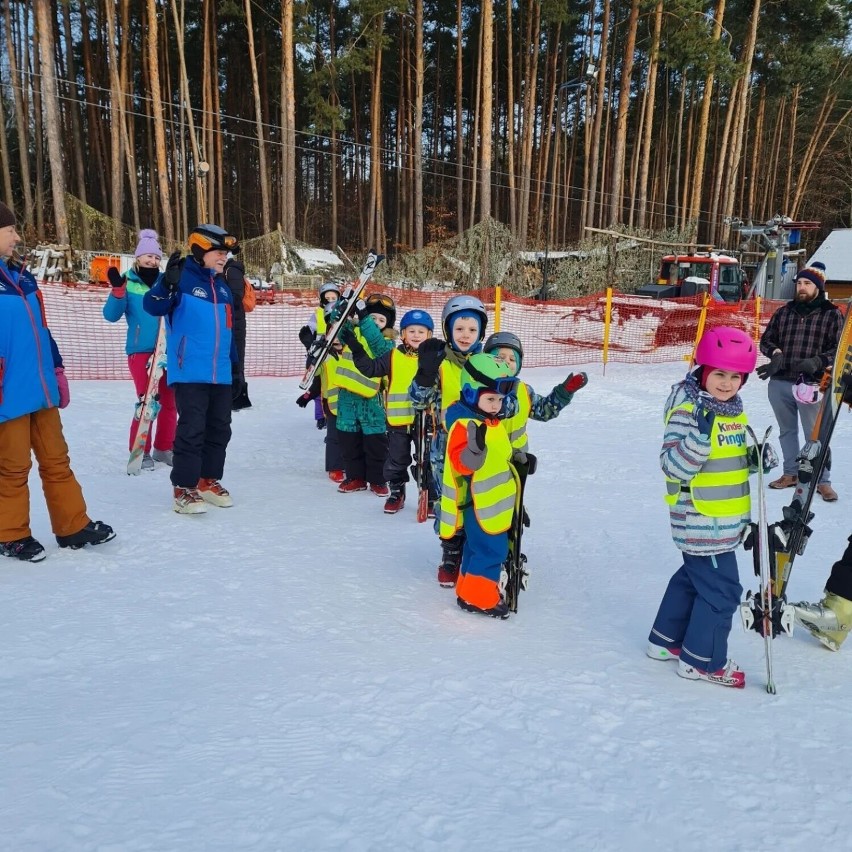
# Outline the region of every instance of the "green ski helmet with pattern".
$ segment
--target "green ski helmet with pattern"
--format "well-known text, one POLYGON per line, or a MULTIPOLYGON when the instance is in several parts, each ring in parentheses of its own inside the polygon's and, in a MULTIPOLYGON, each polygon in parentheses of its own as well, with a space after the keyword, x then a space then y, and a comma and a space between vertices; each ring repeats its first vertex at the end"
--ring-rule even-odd
POLYGON ((514 376, 511 368, 491 354, 477 353, 468 358, 462 368, 460 380, 461 390, 461 396, 465 403, 471 407, 476 407, 480 396, 483 392, 488 392, 506 395, 514 391, 518 381, 514 376))

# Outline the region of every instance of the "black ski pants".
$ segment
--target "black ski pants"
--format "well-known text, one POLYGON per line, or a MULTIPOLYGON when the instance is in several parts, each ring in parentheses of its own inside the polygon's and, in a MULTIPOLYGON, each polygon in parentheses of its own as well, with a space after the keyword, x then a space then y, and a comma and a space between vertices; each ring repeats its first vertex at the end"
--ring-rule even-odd
POLYGON ((330 410, 324 402, 323 405, 323 410, 326 421, 325 440, 325 468, 326 472, 345 469, 344 461, 341 451, 339 439, 340 434, 337 429, 337 417, 330 410))
POLYGON ((385 481, 391 484, 406 484, 409 480, 409 468, 412 462, 412 456, 411 447, 413 436, 408 427, 402 426, 392 426, 388 428, 387 439, 387 456, 384 466, 383 474, 385 481))
POLYGON ((231 385, 199 383, 175 383, 174 387, 178 417, 171 477, 172 484, 178 487, 195 488, 200 478, 221 479, 223 474, 227 448, 231 435, 231 413, 232 391, 231 385))
POLYGON ((347 479, 362 480, 372 484, 385 484, 383 470, 384 464, 387 453, 387 436, 385 432, 367 435, 360 431, 350 432, 337 430, 338 438, 344 462, 344 468, 347 479))

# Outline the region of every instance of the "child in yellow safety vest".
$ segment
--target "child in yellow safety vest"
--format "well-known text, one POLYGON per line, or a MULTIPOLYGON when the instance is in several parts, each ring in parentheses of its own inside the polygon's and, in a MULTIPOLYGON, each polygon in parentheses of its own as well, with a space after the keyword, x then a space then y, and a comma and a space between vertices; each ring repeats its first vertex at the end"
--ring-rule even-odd
MULTIPOLYGON (((356 367, 361 374, 370 378, 388 377, 386 405, 388 452, 384 467, 384 476, 390 491, 384 507, 385 514, 394 514, 404 508, 406 485, 409 479, 409 468, 412 462, 411 447, 414 436, 415 410, 408 392, 418 368, 418 347, 431 336, 434 328, 433 318, 425 311, 416 309, 405 313, 400 322, 401 345, 377 358, 371 358, 354 334, 348 341, 356 367)), ((378 341, 371 338, 379 331, 373 326, 365 323, 362 333, 374 350, 378 341)))
MULTIPOLYGON (((340 448, 337 427, 337 405, 339 390, 336 377, 343 346, 338 338, 332 343, 332 353, 323 362, 309 390, 298 397, 295 403, 304 409, 311 400, 318 400, 322 406, 320 410, 326 429, 324 441, 325 453, 325 470, 329 478, 336 483, 341 483, 345 479, 343 459, 340 448)), ((317 333, 325 334, 327 325, 327 317, 333 308, 332 300, 317 317, 317 333)))
MULTIPOLYGON (((433 409, 437 423, 430 450, 432 478, 438 500, 442 485, 447 433, 445 413, 460 397, 462 367, 473 354, 481 353, 488 319, 484 305, 478 298, 465 294, 452 297, 442 310, 442 329, 445 339, 433 338, 422 343, 418 351, 418 368, 408 393, 416 410, 433 409)), ((437 571, 439 584, 444 587, 454 587, 457 578, 462 552, 464 532, 460 529, 456 536, 442 540, 442 558, 437 571)), ((437 518, 434 531, 440 531, 437 518)))
POLYGON ((498 417, 506 395, 513 392, 517 381, 508 365, 491 355, 481 353, 471 356, 462 368, 460 380, 460 399, 446 410, 447 440, 439 514, 439 534, 443 540, 452 539, 461 528, 465 534, 459 574, 456 585, 457 603, 460 608, 498 618, 507 618, 510 612, 500 589, 501 572, 509 550, 509 530, 514 514, 517 485, 511 465, 513 451, 507 433, 498 417))
POLYGON ((378 357, 394 348, 395 305, 390 297, 374 293, 364 302, 359 300, 356 309, 360 323, 356 329, 348 321, 339 335, 344 347, 336 372, 336 383, 339 389, 338 402, 337 431, 344 464, 345 478, 337 488, 340 493, 351 493, 368 489, 377 496, 387 499, 389 492, 383 472, 387 451, 387 428, 382 396, 382 379, 364 376, 356 367, 350 346, 354 340, 363 347, 371 357, 378 357))
MULTIPOLYGON (((310 315, 306 324, 302 326, 298 334, 300 342, 309 350, 317 334, 325 332, 326 326, 325 317, 329 309, 339 298, 341 294, 341 286, 335 282, 329 281, 321 285, 319 292, 319 306, 310 315)), ((327 416, 320 397, 317 395, 310 398, 315 400, 315 408, 314 413, 317 429, 322 430, 327 427, 327 416)))
MULTIPOLYGON (((660 461, 666 480, 672 535, 684 562, 670 580, 649 636, 647 652, 652 659, 677 661, 679 675, 687 679, 702 680, 730 687, 744 687, 746 674, 727 656, 727 642, 733 616, 742 595, 735 552, 749 526, 751 505, 748 478, 760 461, 756 448, 746 446, 746 417, 739 391, 756 364, 757 350, 752 339, 742 330, 722 326, 705 331, 695 351, 698 369, 674 386, 666 404, 666 425, 660 461)), ((766 470, 777 465, 776 453, 767 447, 762 462, 766 470)))
MULTIPOLYGON (((515 412, 502 419, 518 461, 523 465, 528 447, 527 424, 530 419, 544 422, 555 418, 572 400, 575 392, 587 384, 588 378, 585 373, 571 373, 564 381, 556 385, 547 396, 541 396, 535 392, 533 388, 523 382, 519 382, 516 390, 517 406, 515 412)), ((519 338, 513 333, 501 331, 493 334, 485 341, 483 351, 493 355, 508 365, 516 378, 521 369, 523 357, 523 347, 519 338)))

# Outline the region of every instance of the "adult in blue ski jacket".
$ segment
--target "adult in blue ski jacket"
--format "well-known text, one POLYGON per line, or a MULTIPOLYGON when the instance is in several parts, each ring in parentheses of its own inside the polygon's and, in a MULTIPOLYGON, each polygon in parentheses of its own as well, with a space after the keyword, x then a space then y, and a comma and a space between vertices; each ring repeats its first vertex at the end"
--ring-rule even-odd
POLYGON ((205 512, 207 503, 226 508, 234 503, 221 484, 227 447, 231 434, 232 364, 239 362, 232 332, 233 296, 222 274, 228 255, 238 252, 237 239, 218 226, 205 224, 196 227, 189 237, 190 254, 182 259, 178 251, 169 258, 165 273, 143 298, 143 307, 152 315, 166 317, 168 384, 174 388, 179 416, 175 438, 171 479, 174 489, 174 508, 177 513, 194 514, 205 512))
MULTIPOLYGON (((127 324, 126 349, 129 369, 138 400, 145 395, 149 382, 149 371, 159 332, 161 320, 145 311, 143 305, 144 295, 163 277, 160 268, 162 252, 155 230, 146 229, 141 231, 135 252, 135 265, 122 276, 113 266, 108 269, 111 292, 103 308, 104 319, 112 323, 124 318, 127 324)), ((168 385, 166 371, 160 378, 157 390, 160 409, 146 439, 142 464, 143 469, 153 469, 155 460, 171 465, 177 415, 174 392, 168 385), (155 424, 157 434, 153 438, 155 424)), ((135 415, 130 421, 129 450, 133 450, 140 422, 135 415)))
POLYGON ((115 536, 109 525, 89 520, 80 486, 72 471, 58 409, 70 404, 70 392, 58 348, 47 326, 41 294, 34 278, 13 254, 20 239, 12 210, 0 201, 0 554, 26 561, 36 562, 45 558, 44 547, 31 535, 28 478, 35 453, 53 531, 60 546, 80 547, 87 543, 98 544, 115 536))

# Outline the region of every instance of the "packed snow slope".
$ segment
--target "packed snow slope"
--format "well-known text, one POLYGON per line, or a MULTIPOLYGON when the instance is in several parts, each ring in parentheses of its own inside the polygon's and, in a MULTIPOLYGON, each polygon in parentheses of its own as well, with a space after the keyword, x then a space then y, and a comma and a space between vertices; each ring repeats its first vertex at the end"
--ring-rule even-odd
MULTIPOLYGON (((322 439, 309 412, 296 408, 297 379, 251 380, 252 410, 235 415, 224 481, 237 505, 193 518, 173 513, 167 467, 126 477, 126 433, 134 396, 129 382, 72 382, 72 404, 62 415, 74 465, 93 516, 116 527, 115 541, 84 551, 59 551, 52 537, 36 474, 32 479, 32 531, 49 549, 40 565, 0 562, 0 849, 21 852, 222 850, 722 850, 847 848, 848 838, 852 643, 833 655, 802 631, 775 641, 777 697, 764 692, 763 640, 734 623, 729 652, 748 673, 744 692, 679 679, 673 665, 645 658, 645 640, 667 580, 680 563, 670 537, 658 460, 664 399, 686 365, 589 365, 590 383, 556 421, 529 427, 540 465, 527 490, 532 526, 524 540, 533 576, 516 615, 502 623, 459 611, 453 593, 436 585, 438 543, 429 525, 416 523, 414 497, 398 516, 384 516, 381 500, 368 493, 339 495, 323 473, 322 439)), ((816 599, 850 532, 852 428, 845 412, 834 439, 836 504, 815 503, 814 537, 793 570, 790 597, 816 599)), ((742 392, 756 429, 774 423, 763 383, 753 377, 742 392)), ((527 370, 526 380, 546 393, 566 369, 527 370)), ((768 492, 769 511, 776 518, 793 492, 768 492)), ((754 588, 750 555, 739 552, 743 587, 754 588)))

